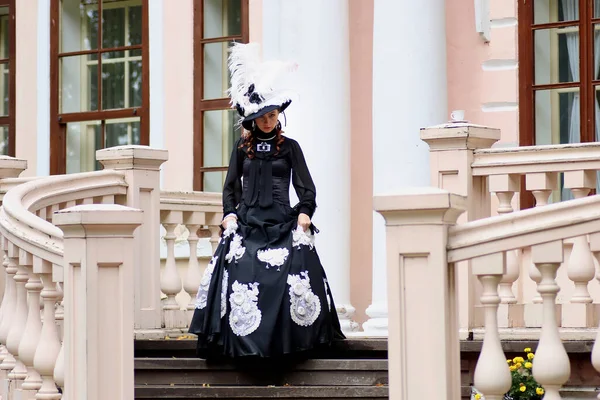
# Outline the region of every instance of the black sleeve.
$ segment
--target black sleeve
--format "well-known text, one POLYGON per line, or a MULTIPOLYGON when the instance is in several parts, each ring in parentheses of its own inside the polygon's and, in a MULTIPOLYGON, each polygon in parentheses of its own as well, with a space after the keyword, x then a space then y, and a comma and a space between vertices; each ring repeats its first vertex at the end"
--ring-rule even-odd
POLYGON ((292 167, 292 182, 300 203, 295 206, 299 213, 304 213, 312 218, 316 208, 316 189, 307 165, 302 151, 298 143, 293 140, 287 139, 291 144, 291 150, 290 154, 292 167))
POLYGON ((242 191, 241 179, 242 177, 242 168, 244 156, 244 151, 239 148, 243 139, 239 138, 235 143, 231 154, 228 170, 224 184, 222 200, 223 202, 223 217, 224 217, 231 213, 236 214, 237 207, 241 199, 242 191))

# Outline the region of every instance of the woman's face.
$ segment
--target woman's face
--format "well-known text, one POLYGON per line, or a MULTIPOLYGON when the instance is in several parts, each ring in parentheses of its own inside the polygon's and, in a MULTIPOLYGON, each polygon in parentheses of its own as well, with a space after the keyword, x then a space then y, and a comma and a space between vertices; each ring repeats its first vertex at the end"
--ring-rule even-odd
POLYGON ((274 129, 278 122, 279 110, 274 110, 261 116, 255 119, 256 124, 261 131, 265 133, 269 133, 274 129))

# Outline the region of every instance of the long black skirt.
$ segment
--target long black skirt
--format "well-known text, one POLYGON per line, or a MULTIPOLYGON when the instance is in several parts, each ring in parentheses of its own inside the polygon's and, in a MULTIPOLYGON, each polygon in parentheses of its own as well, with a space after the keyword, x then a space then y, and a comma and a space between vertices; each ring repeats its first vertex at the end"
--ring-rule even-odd
POLYGON ((204 273, 196 300, 196 309, 188 332, 198 335, 198 356, 204 358, 253 356, 258 357, 277 357, 317 348, 330 344, 335 340, 344 339, 327 279, 314 245, 314 226, 307 233, 297 228, 297 213, 291 207, 276 203, 267 208, 241 206, 238 211, 238 228, 225 230, 213 257, 204 273))

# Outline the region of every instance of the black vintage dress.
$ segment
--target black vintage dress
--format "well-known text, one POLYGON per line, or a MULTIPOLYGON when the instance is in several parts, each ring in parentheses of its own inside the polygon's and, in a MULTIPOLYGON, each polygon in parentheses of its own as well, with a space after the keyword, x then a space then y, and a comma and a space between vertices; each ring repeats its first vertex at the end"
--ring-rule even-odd
POLYGON ((255 356, 260 357, 277 357, 330 344, 337 339, 344 339, 327 279, 314 245, 315 226, 306 232, 296 229, 298 214, 305 213, 311 217, 316 209, 315 188, 300 147, 295 140, 285 137, 277 152, 276 140, 254 140, 254 158, 249 158, 245 148, 240 148, 243 139, 238 140, 234 147, 223 191, 223 216, 233 213, 238 217, 237 227, 226 229, 210 262, 205 271, 196 299, 196 307, 188 332, 198 335, 198 356, 202 358, 255 356), (289 197, 290 179, 299 198, 299 203, 291 209, 289 197))

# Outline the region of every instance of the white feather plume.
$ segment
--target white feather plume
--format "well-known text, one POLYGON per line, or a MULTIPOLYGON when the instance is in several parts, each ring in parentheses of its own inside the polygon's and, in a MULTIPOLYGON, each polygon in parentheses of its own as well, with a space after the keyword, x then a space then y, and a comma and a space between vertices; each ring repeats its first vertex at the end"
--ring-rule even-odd
POLYGON ((297 69, 297 64, 289 62, 277 61, 270 61, 262 62, 260 56, 260 46, 256 43, 242 44, 234 42, 229 58, 228 65, 231 75, 231 86, 228 91, 232 105, 240 105, 244 110, 244 116, 250 115, 265 107, 272 105, 279 105, 294 99, 295 95, 292 91, 282 88, 286 74, 297 69), (250 85, 254 85, 254 91, 262 97, 263 101, 259 104, 251 103, 247 94, 250 85))

